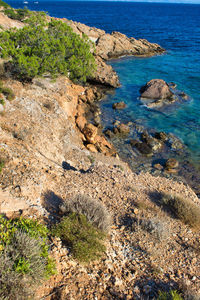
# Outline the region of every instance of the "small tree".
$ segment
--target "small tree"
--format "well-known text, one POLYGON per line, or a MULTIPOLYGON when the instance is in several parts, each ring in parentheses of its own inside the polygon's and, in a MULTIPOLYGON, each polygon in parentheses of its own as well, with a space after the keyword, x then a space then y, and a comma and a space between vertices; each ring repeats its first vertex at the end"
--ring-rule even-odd
POLYGON ((63 74, 68 76, 71 79, 85 82, 87 78, 91 76, 95 69, 95 64, 93 55, 91 52, 91 48, 92 44, 85 35, 81 38, 78 34, 73 33, 72 29, 66 24, 60 21, 55 20, 51 20, 48 24, 42 21, 36 24, 33 18, 29 20, 29 24, 23 28, 18 30, 10 30, 0 33, 1 58, 10 58, 11 68, 14 75, 18 78, 24 80, 30 80, 37 75, 48 73, 55 77, 59 74, 63 74))

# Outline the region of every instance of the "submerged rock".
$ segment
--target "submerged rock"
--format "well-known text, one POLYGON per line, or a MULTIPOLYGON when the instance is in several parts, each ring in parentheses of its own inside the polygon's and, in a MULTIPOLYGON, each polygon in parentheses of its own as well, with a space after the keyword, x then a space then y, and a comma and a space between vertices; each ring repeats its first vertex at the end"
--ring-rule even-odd
POLYGON ((123 102, 117 102, 112 105, 112 108, 115 109, 122 109, 126 108, 126 104, 122 101, 123 102))
POLYGON ((160 140, 163 141, 163 142, 167 140, 168 138, 167 134, 164 132, 156 132, 155 134, 155 138, 160 140))
POLYGON ((165 166, 167 169, 173 169, 178 167, 179 166, 179 162, 174 158, 170 158, 166 161, 165 166))
POLYGON ((139 150, 140 153, 148 156, 152 156, 153 154, 152 148, 144 142, 140 142, 136 140, 131 139, 130 142, 130 144, 138 150, 139 150))
POLYGON ((155 138, 154 138, 146 132, 143 132, 141 135, 141 140, 147 144, 153 151, 157 151, 161 149, 163 145, 161 141, 160 141, 155 138))
POLYGON ((130 129, 128 125, 121 123, 117 125, 118 126, 113 129, 113 130, 115 134, 119 134, 117 133, 124 134, 128 134, 130 133, 130 129))
POLYGON ((178 92, 178 97, 179 95, 182 99, 186 100, 189 100, 189 96, 185 93, 184 92, 180 92, 179 94, 178 92))

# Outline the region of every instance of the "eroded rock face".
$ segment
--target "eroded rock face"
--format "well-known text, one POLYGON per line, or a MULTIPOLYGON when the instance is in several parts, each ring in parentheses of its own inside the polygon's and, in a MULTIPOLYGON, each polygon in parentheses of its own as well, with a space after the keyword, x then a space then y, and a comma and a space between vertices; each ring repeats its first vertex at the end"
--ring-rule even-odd
POLYGON ((126 55, 144 56, 148 56, 161 53, 165 50, 162 48, 157 44, 153 44, 144 39, 137 40, 134 38, 129 38, 125 35, 119 32, 114 32, 110 35, 111 34, 105 34, 100 36, 97 42, 96 47, 97 54, 106 60, 108 59, 115 58, 126 55))
POLYGON ((120 86, 120 84, 118 76, 111 66, 106 64, 106 63, 100 56, 96 56, 95 59, 97 67, 96 71, 92 78, 90 78, 91 81, 95 83, 99 83, 108 86, 113 87, 115 88, 120 86))
POLYGON ((171 99, 173 95, 173 94, 170 89, 169 86, 164 80, 160 79, 152 79, 143 86, 142 86, 140 90, 141 98, 152 99, 171 99))
POLYGON ((86 125, 83 130, 83 134, 85 135, 87 141, 91 144, 95 144, 96 140, 95 139, 97 135, 98 130, 97 127, 93 126, 95 125, 90 124, 86 124, 86 125))

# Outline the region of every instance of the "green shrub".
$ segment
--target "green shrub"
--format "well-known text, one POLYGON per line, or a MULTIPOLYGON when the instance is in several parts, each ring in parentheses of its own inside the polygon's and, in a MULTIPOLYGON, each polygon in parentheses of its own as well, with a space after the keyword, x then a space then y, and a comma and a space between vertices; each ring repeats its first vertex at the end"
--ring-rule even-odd
POLYGON ((161 203, 171 211, 174 216, 184 222, 184 223, 196 228, 200 228, 200 206, 196 204, 190 200, 176 195, 172 195, 164 193, 162 196, 161 203))
POLYGON ((11 6, 9 5, 3 1, 1 0, 0 1, 0 7, 2 7, 7 8, 11 6))
POLYGON ((1 173, 3 168, 5 164, 4 161, 0 160, 0 173, 1 173))
POLYGON ((16 20, 22 21, 27 17, 31 14, 30 13, 28 9, 27 8, 21 9, 14 9, 10 7, 11 8, 8 8, 4 10, 4 14, 5 14, 10 18, 16 20))
POLYGON ((2 82, 0 80, 0 93, 4 94, 4 95, 8 100, 12 100, 16 97, 15 96, 13 92, 12 89, 8 88, 9 87, 4 87, 2 82))
POLYGON ((60 208, 63 213, 67 213, 72 212, 86 216, 87 220, 96 227, 103 231, 108 231, 111 223, 111 218, 105 206, 100 202, 93 199, 88 196, 82 195, 80 194, 74 197, 75 198, 65 200, 62 204, 60 208))
POLYGON ((183 298, 179 295, 177 291, 172 291, 172 290, 169 292, 161 292, 160 290, 157 300, 183 300, 183 298))
POLYGON ((34 288, 45 279, 49 278, 53 274, 55 274, 55 264, 49 256, 48 251, 49 247, 48 242, 48 231, 46 227, 36 221, 22 218, 18 219, 9 220, 0 215, 0 299, 27 299, 34 292, 34 288))
POLYGON ((96 228, 91 224, 89 223, 84 215, 74 213, 70 213, 68 216, 64 216, 61 220, 61 222, 56 225, 52 230, 53 234, 61 238, 61 239, 70 249, 74 258, 75 258, 81 262, 88 262, 100 258, 106 249, 102 242, 105 235, 102 231, 96 228))
POLYGON ((85 35, 81 38, 77 34, 73 33, 72 29, 66 24, 56 20, 52 20, 48 23, 45 24, 45 17, 40 17, 33 16, 26 21, 30 24, 18 30, 14 29, 1 32, 0 33, 1 58, 10 58, 11 68, 14 75, 20 79, 25 80, 30 80, 37 75, 41 75, 45 73, 50 74, 55 77, 59 74, 67 75, 71 80, 77 80, 85 82, 87 78, 91 76, 95 69, 94 57, 90 50, 91 48, 91 43, 85 35))
POLYGON ((5 105, 5 100, 4 99, 0 99, 0 104, 5 105))

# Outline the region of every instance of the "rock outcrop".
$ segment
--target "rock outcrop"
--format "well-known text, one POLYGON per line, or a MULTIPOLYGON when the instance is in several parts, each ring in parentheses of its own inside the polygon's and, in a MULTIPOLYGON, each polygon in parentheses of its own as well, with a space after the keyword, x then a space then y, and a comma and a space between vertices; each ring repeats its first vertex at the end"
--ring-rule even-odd
POLYGON ((96 49, 96 55, 101 57, 102 59, 106 60, 126 55, 145 56, 149 56, 157 54, 163 53, 165 50, 157 44, 151 43, 144 39, 137 40, 133 37, 129 38, 125 35, 119 32, 115 32, 115 31, 110 34, 107 33, 103 30, 98 29, 94 27, 90 27, 84 24, 77 22, 70 21, 63 19, 72 27, 73 31, 80 35, 85 34, 89 37, 91 41, 95 43, 96 49))
POLYGON ((143 103, 149 108, 157 108, 174 103, 174 102, 179 100, 180 101, 189 100, 189 96, 183 92, 176 89, 176 84, 172 83, 168 83, 161 79, 152 79, 143 86, 141 87, 140 92, 140 98, 143 103))
POLYGON ((141 98, 152 99, 158 100, 159 99, 172 99, 170 98, 174 95, 173 94, 170 89, 169 86, 164 80, 160 79, 152 79, 143 86, 142 86, 140 90, 141 98))
POLYGON ((90 27, 84 24, 77 22, 70 21, 66 19, 62 20, 71 26, 74 32, 80 35, 86 34, 89 38, 95 45, 95 54, 97 67, 97 71, 94 76, 91 80, 98 83, 107 85, 112 87, 116 87, 120 86, 118 77, 116 73, 111 66, 109 66, 104 62, 107 60, 124 56, 132 55, 137 56, 150 56, 163 53, 165 50, 157 44, 148 42, 147 40, 143 39, 136 40, 135 38, 129 38, 125 35, 119 32, 113 32, 110 34, 108 34, 103 30, 98 29, 94 27, 90 27))

